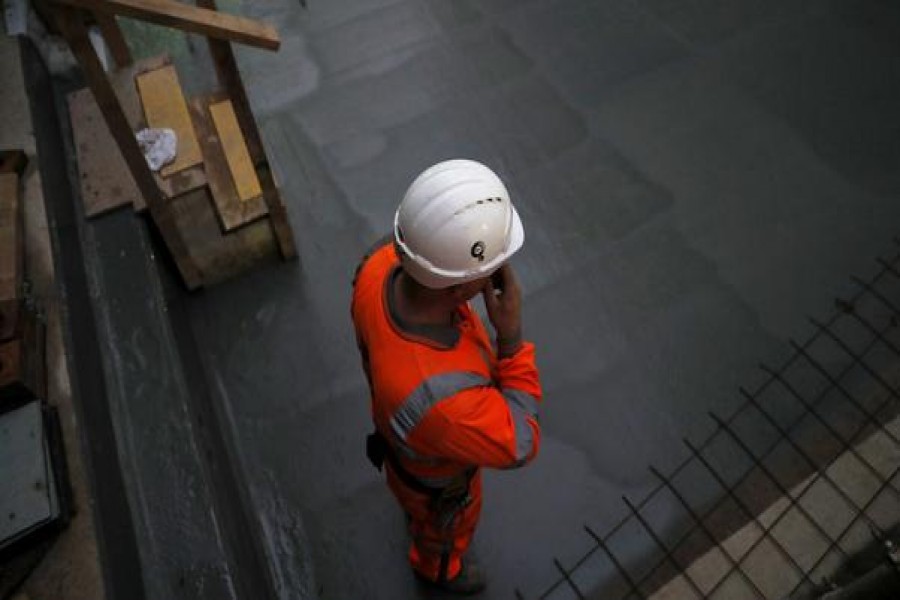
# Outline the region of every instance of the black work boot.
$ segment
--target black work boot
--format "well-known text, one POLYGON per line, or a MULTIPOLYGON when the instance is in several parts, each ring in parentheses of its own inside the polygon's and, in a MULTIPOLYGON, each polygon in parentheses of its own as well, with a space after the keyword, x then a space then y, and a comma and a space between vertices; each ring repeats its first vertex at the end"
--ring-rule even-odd
POLYGON ((447 581, 434 581, 427 579, 416 571, 417 577, 429 585, 451 593, 466 595, 475 594, 482 591, 486 588, 486 582, 484 574, 478 563, 463 558, 461 569, 457 576, 447 581))

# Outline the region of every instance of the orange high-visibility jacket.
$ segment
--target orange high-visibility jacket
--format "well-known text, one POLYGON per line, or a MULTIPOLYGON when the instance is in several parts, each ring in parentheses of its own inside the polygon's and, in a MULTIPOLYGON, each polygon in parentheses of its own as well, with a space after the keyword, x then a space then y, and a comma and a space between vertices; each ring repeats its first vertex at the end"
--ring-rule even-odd
POLYGON ((508 468, 520 466, 531 460, 539 450, 540 432, 537 416, 541 390, 532 343, 525 342, 515 356, 498 360, 480 318, 468 304, 460 307, 457 327, 417 331, 415 326, 404 325, 392 310, 392 283, 398 272, 399 260, 392 243, 386 243, 367 257, 357 272, 351 310, 366 372, 370 383, 373 418, 377 428, 388 441, 405 470, 430 487, 443 487, 473 466, 508 468))

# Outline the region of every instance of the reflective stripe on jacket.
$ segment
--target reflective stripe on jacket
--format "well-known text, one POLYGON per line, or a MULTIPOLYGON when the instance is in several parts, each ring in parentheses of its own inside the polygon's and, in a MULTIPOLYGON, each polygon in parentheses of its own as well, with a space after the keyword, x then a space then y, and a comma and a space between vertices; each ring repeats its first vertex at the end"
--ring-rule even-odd
POLYGON ((514 356, 498 361, 486 331, 477 314, 467 304, 461 307, 454 337, 446 345, 429 336, 414 333, 398 324, 389 307, 390 285, 400 265, 393 244, 386 243, 366 258, 357 273, 351 310, 364 365, 371 389, 371 408, 376 426, 392 446, 403 467, 428 486, 441 487, 474 466, 511 468, 523 465, 536 455, 540 439, 538 413, 541 391, 532 344, 526 342, 514 356))

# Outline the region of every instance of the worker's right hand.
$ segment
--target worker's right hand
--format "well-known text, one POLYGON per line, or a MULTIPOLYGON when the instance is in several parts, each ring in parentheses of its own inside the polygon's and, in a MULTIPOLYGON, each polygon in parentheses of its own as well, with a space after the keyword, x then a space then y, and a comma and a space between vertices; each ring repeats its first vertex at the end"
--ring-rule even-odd
POLYGON ((497 337, 498 353, 501 358, 509 357, 516 353, 522 344, 521 319, 521 291, 516 277, 508 262, 498 270, 492 278, 489 278, 483 292, 484 301, 489 319, 496 331, 497 337), (501 290, 496 289, 492 281, 493 277, 499 278, 502 283, 501 290))

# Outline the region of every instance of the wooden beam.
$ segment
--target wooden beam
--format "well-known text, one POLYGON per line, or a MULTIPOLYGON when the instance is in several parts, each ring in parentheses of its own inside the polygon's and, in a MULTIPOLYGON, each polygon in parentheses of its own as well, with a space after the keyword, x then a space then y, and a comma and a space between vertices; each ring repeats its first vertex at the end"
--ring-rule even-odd
POLYGON ((120 27, 114 15, 98 13, 95 16, 101 32, 117 66, 122 69, 132 63, 132 59, 131 53, 120 27))
POLYGON ((82 19, 84 14, 77 10, 61 7, 55 11, 57 17, 56 24, 80 65, 110 131, 138 187, 146 201, 152 217, 164 239, 188 288, 194 289, 203 283, 201 275, 191 261, 185 241, 171 219, 170 211, 141 151, 127 118, 89 38, 82 19))
MULTIPOLYGON (((280 252, 284 259, 291 259, 297 256, 296 245, 286 209, 281 199, 269 166, 258 127, 250 106, 232 47, 228 42, 208 37, 208 43, 217 73, 218 80, 232 102, 240 128, 257 171, 263 191, 263 195, 280 252)), ((198 6, 216 11, 216 0, 197 0, 198 6)))
POLYGON ((181 3, 174 0, 53 0, 58 4, 68 5, 104 14, 128 17, 178 29, 191 33, 195 33, 222 40, 232 41, 269 50, 277 50, 281 44, 277 31, 271 26, 262 22, 181 3))
POLYGON ((259 181, 238 124, 232 105, 229 100, 211 104, 209 110, 212 120, 223 150, 230 173, 240 201, 245 202, 262 195, 259 181))
POLYGON ((196 96, 191 99, 189 105, 193 122, 203 154, 204 165, 211 194, 222 229, 226 233, 266 216, 268 211, 262 195, 247 202, 242 202, 239 197, 220 141, 217 136, 208 107, 215 102, 220 102, 228 98, 223 91, 206 95, 196 96))

